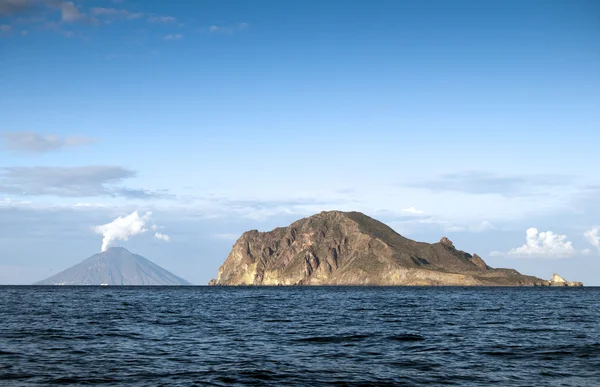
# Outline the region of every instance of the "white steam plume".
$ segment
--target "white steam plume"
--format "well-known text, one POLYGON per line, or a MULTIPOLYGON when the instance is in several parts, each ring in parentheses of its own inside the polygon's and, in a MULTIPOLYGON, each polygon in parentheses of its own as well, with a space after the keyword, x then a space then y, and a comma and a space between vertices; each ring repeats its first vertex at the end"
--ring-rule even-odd
MULTIPOLYGON (((95 226, 94 231, 95 233, 103 235, 102 247, 101 248, 102 252, 106 251, 111 244, 117 240, 122 240, 127 241, 129 237, 147 232, 149 228, 155 230, 160 227, 156 225, 149 225, 152 212, 147 212, 141 217, 136 210, 130 214, 126 216, 117 218, 111 222, 103 225, 95 226)), ((168 242, 170 238, 168 235, 156 232, 154 236, 158 239, 168 242)))

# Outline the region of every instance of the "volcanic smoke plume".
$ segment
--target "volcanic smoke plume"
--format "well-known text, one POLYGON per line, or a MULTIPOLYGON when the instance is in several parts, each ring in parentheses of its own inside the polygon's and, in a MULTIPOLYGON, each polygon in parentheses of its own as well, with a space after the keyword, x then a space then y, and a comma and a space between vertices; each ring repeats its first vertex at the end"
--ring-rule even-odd
MULTIPOLYGON (((149 226, 152 214, 152 212, 147 212, 141 217, 136 210, 130 214, 124 217, 118 217, 111 222, 103 225, 95 226, 94 231, 95 233, 103 235, 102 247, 101 248, 102 252, 106 251, 114 241, 119 240, 127 241, 132 236, 145 233, 151 228, 155 230, 159 227, 155 225, 149 226)), ((156 233, 155 238, 168 242, 170 238, 168 235, 160 233, 156 233)))

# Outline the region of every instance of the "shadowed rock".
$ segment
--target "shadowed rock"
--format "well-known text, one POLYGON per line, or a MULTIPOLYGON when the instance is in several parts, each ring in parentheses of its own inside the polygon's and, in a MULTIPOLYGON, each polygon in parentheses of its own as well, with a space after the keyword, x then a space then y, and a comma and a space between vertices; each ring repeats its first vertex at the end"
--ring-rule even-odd
POLYGON ((437 243, 432 244, 413 241, 400 235, 386 225, 359 212, 328 211, 297 221, 287 227, 277 228, 269 232, 247 231, 238 239, 228 257, 218 271, 218 277, 208 284, 215 285, 478 285, 547 286, 550 282, 531 276, 523 275, 512 269, 494 269, 488 266, 481 257, 457 250, 449 239, 444 237, 437 243))
POLYGON ((80 263, 34 285, 190 285, 190 283, 160 267, 142 256, 134 254, 121 247, 112 247, 101 253, 93 255, 80 263))

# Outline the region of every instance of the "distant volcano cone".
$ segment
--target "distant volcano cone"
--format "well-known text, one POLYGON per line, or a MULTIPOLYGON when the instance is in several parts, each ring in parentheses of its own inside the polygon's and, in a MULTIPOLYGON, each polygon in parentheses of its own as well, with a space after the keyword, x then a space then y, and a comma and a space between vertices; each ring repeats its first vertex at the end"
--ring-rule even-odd
POLYGON ((190 283, 160 267, 142 256, 134 254, 121 247, 110 247, 106 251, 94 255, 77 264, 45 280, 39 282, 34 285, 190 285, 190 283))

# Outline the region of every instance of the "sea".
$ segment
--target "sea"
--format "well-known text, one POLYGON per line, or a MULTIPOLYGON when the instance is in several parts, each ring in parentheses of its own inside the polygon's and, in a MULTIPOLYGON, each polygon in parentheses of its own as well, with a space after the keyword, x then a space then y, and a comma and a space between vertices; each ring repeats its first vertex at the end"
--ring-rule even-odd
POLYGON ((354 385, 387 386, 447 385, 466 386, 600 386, 600 288, 330 287, 130 287, 0 286, 0 386, 70 385, 143 386, 259 385, 286 386, 354 385))

